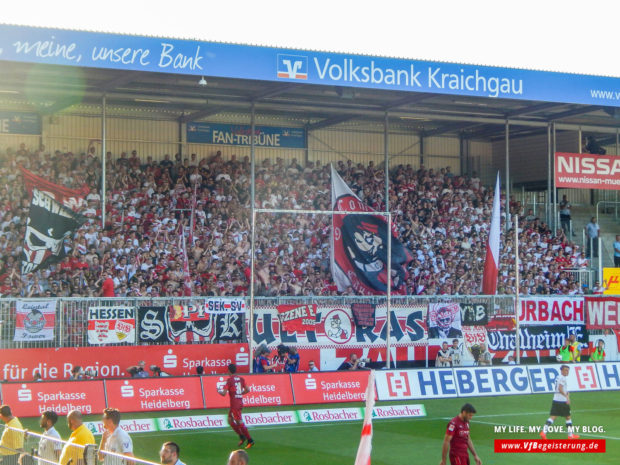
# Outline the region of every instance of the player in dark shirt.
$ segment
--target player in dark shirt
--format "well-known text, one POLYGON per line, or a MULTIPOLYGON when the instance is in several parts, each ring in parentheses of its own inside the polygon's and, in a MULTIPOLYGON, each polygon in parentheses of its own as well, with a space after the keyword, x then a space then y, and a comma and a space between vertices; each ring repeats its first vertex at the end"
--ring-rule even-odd
POLYGON ((468 450, 472 452, 476 465, 481 465, 482 461, 476 452, 472 441, 470 437, 469 422, 476 412, 475 408, 471 404, 467 403, 462 406, 460 414, 452 419, 449 423, 443 441, 440 465, 446 465, 446 457, 449 448, 449 457, 451 465, 469 465, 470 462, 468 450))
POLYGON ((218 389, 218 393, 224 397, 228 392, 230 399, 230 409, 228 415, 228 420, 231 427, 239 436, 240 440, 238 445, 241 446, 247 441, 246 449, 250 448, 254 445, 254 441, 251 436, 246 426, 243 421, 242 415, 243 401, 243 395, 249 392, 249 388, 247 387, 244 379, 236 374, 236 365, 231 363, 228 367, 230 375, 223 388, 218 389))

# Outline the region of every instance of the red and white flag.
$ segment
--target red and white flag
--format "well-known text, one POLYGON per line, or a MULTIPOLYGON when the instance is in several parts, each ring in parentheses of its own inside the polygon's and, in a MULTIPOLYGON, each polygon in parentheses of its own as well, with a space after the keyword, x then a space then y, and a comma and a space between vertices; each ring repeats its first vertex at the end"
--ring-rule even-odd
POLYGON ((198 183, 194 183, 194 189, 192 197, 191 212, 190 216, 189 235, 189 241, 192 246, 195 244, 196 239, 194 235, 195 225, 195 220, 197 201, 197 187, 198 183))
POLYGON ((500 180, 498 171, 494 197, 491 223, 489 236, 486 251, 486 256, 483 275, 482 295, 492 295, 496 294, 498 277, 499 261, 500 225, 500 180))
POLYGON ((189 271, 189 265, 185 237, 182 226, 180 229, 180 246, 183 256, 183 267, 184 277, 183 292, 183 296, 192 296, 191 279, 189 271))
POLYGON ((371 370, 369 375, 366 393, 366 403, 365 410, 362 433, 354 465, 371 465, 371 460, 372 438, 373 433, 372 424, 372 416, 375 403, 375 389, 374 370, 371 370))

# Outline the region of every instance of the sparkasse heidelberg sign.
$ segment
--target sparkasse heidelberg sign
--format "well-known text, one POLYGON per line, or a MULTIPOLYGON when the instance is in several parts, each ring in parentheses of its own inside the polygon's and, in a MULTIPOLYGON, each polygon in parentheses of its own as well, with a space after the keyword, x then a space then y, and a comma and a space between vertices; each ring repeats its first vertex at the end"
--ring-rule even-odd
POLYGON ((580 154, 555 152, 555 181, 556 187, 565 188, 576 188, 599 189, 616 190, 620 189, 620 157, 614 156, 605 156, 593 154, 580 154))
POLYGON ((61 416, 65 415, 72 410, 77 410, 85 414, 101 413, 106 406, 103 381, 72 381, 43 383, 39 382, 27 383, 6 383, 2 385, 2 401, 12 407, 21 417, 36 417, 48 410, 53 410, 61 416))

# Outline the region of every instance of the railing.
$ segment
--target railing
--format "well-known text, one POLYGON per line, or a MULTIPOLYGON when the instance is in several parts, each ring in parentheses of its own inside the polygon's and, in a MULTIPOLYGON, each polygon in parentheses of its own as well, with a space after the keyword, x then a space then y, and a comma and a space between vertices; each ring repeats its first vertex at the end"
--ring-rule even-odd
MULTIPOLYGON (((49 348, 89 346, 87 338, 88 320, 88 309, 92 307, 121 306, 133 307, 183 305, 196 305, 204 302, 207 297, 161 297, 157 298, 67 298, 45 299, 24 299, 4 298, 0 300, 0 349, 17 348, 49 348), (45 341, 14 342, 16 311, 17 301, 39 302, 57 300, 54 339, 45 341)), ((438 302, 475 303, 484 303, 490 311, 489 316, 497 315, 514 314, 514 296, 454 296, 445 295, 441 296, 391 296, 392 305, 410 306, 438 302)), ((345 296, 335 297, 313 296, 303 297, 279 296, 277 297, 255 297, 254 304, 257 309, 285 304, 327 304, 336 306, 357 303, 385 304, 386 300, 385 296, 345 296)), ((244 333, 241 338, 227 342, 247 342, 246 325, 242 325, 244 333)), ((137 338, 135 343, 119 343, 115 345, 141 345, 137 338)), ((245 298, 246 308, 250 309, 249 298, 245 298)), ((202 341, 211 344, 220 341, 202 341)), ((247 309, 246 316, 250 313, 247 309)))

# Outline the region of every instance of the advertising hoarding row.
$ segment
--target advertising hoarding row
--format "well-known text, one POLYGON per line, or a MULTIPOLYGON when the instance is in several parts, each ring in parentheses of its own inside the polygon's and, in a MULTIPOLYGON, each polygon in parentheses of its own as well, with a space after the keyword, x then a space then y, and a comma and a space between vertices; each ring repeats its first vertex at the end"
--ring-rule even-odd
MULTIPOLYGON (((24 417, 37 416, 50 408, 62 415, 73 409, 89 414, 101 412, 106 406, 118 408, 125 412, 135 412, 227 408, 230 400, 217 394, 217 390, 225 381, 224 376, 172 377, 140 379, 19 383, 6 383, 2 385, 2 402, 11 405, 24 417)), ((386 401, 483 396, 536 394, 553 392, 555 379, 560 374, 560 364, 549 365, 455 368, 377 371, 375 376, 378 400, 386 401)), ((244 398, 245 407, 253 407, 364 402, 369 371, 250 375, 245 376, 250 391, 244 398)), ((620 390, 620 363, 594 363, 572 364, 568 379, 568 391, 620 390)), ((305 421, 326 421, 331 413, 325 418, 320 412, 307 417, 305 421)), ((259 424, 269 421, 251 412, 249 421, 259 424)), ((189 426, 176 420, 175 429, 182 429, 189 426)), ((401 414, 414 416, 420 413, 403 410, 401 414)), ((212 415, 213 428, 219 424, 212 415)), ((150 428, 134 424, 134 428, 150 428)), ((347 419, 346 410, 340 419, 347 419)), ((282 417, 277 421, 285 423, 286 418, 282 417)), ((392 410, 384 416, 396 414, 392 410)))
MULTIPOLYGON (((125 412, 136 412, 225 408, 229 407, 229 398, 218 395, 217 390, 223 386, 228 377, 217 376, 165 377, 81 381, 6 383, 1 386, 2 401, 14 407, 23 417, 36 416, 47 410, 53 410, 60 414, 65 414, 72 410, 78 410, 86 414, 97 414, 107 406, 117 408, 125 412)), ((365 371, 344 372, 244 375, 250 392, 244 396, 244 406, 251 407, 297 405, 319 403, 364 402, 369 372, 365 371)))

